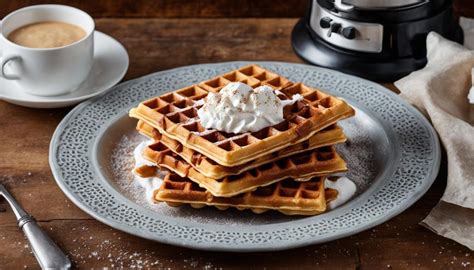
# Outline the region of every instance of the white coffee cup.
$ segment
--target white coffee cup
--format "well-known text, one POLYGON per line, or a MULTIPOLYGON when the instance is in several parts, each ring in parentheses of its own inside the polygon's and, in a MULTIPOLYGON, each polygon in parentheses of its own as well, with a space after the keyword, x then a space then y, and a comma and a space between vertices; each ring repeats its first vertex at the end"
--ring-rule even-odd
POLYGON ((72 7, 61 5, 36 5, 17 10, 6 16, 1 22, 0 49, 0 76, 9 80, 15 80, 22 90, 35 95, 46 96, 61 95, 75 90, 87 77, 93 65, 94 39, 94 21, 87 13, 72 7), (87 34, 80 40, 64 47, 50 48, 29 48, 14 43, 7 39, 8 35, 15 30, 26 25, 46 21, 57 21, 72 24, 82 28, 87 34))

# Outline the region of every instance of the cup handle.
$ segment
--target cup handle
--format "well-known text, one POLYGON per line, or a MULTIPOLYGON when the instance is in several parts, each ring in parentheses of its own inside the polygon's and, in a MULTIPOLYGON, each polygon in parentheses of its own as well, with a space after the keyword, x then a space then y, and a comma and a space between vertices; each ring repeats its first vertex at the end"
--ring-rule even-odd
POLYGON ((20 77, 16 75, 12 74, 9 74, 5 72, 5 67, 7 63, 15 61, 21 61, 21 57, 16 55, 12 55, 14 56, 2 56, 0 59, 0 77, 2 77, 9 80, 16 80, 20 79, 20 77))

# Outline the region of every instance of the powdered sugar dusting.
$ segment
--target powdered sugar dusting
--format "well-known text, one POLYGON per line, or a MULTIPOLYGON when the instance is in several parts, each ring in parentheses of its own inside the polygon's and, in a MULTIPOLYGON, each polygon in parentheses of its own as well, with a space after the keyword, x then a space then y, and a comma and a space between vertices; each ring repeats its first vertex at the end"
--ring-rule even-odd
POLYGON ((118 143, 116 148, 113 150, 110 162, 114 179, 120 190, 132 200, 139 204, 148 208, 156 207, 157 206, 148 201, 145 195, 146 190, 136 181, 133 172, 135 162, 133 152, 136 146, 146 139, 146 138, 138 134, 133 134, 131 135, 126 135, 122 136, 118 143))
POLYGON ((134 180, 135 177, 133 171, 134 163, 133 151, 136 146, 147 139, 143 136, 132 130, 131 132, 122 136, 116 144, 116 148, 112 153, 110 161, 112 173, 115 182, 120 191, 133 202, 152 210, 158 214, 189 220, 199 223, 210 223, 236 226, 246 224, 268 224, 302 218, 300 217, 290 217, 282 215, 278 213, 269 212, 259 215, 255 214, 250 211, 239 211, 235 209, 229 209, 225 211, 221 211, 211 207, 207 207, 200 209, 195 209, 189 206, 177 207, 171 207, 164 203, 152 203, 146 199, 144 188, 134 180))
POLYGON ((349 170, 344 174, 355 183, 357 187, 357 193, 360 194, 369 187, 375 177, 377 172, 377 168, 375 165, 375 158, 374 154, 376 145, 374 145, 374 140, 364 127, 363 129, 356 117, 341 121, 339 123, 348 139, 346 143, 337 145, 336 148, 339 154, 343 157, 347 164, 349 170))
POLYGON ((116 144, 117 145, 112 154, 110 161, 113 179, 121 192, 133 202, 152 210, 158 214, 191 220, 200 223, 210 223, 230 225, 249 224, 260 224, 273 223, 276 221, 283 221, 288 219, 288 217, 273 213, 268 213, 261 215, 256 215, 248 211, 240 211, 232 209, 221 211, 211 207, 207 207, 202 209, 194 209, 188 206, 178 207, 171 207, 164 203, 152 203, 146 198, 145 194, 146 190, 139 184, 135 181, 135 177, 133 172, 134 162, 133 152, 136 146, 148 139, 134 131, 122 136, 116 144))

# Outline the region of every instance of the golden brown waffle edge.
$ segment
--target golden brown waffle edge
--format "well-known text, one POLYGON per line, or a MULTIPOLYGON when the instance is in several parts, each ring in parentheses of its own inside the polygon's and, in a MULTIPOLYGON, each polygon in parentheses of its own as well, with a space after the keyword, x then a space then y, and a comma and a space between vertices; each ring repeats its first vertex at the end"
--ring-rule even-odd
POLYGON ((210 178, 203 175, 181 157, 173 152, 163 144, 158 144, 154 148, 147 147, 145 151, 150 151, 145 157, 151 157, 149 160, 155 163, 160 167, 168 170, 183 177, 187 177, 217 197, 228 197, 254 190, 258 187, 272 184, 286 178, 291 178, 300 181, 306 181, 312 177, 326 175, 341 172, 347 170, 346 164, 342 158, 336 152, 334 146, 324 147, 287 157, 257 167, 237 175, 228 176, 221 179, 210 178))
POLYGON ((249 209, 259 214, 269 210, 276 210, 288 215, 314 215, 322 213, 326 210, 326 204, 337 196, 337 191, 332 189, 325 189, 324 184, 324 177, 320 177, 314 178, 306 182, 296 182, 290 179, 286 179, 277 183, 264 187, 260 187, 254 191, 242 194, 232 197, 216 197, 187 178, 183 178, 175 174, 170 174, 165 177, 163 184, 159 189, 155 191, 154 198, 156 201, 165 202, 172 206, 179 206, 183 204, 189 204, 193 207, 198 208, 205 206, 214 206, 221 210, 224 210, 230 207, 236 208, 240 210, 249 209))
MULTIPOLYGON (((275 74, 253 65, 252 70, 256 69, 258 74, 248 73, 248 75, 242 73, 248 66, 226 74, 241 73, 246 76, 227 76, 226 80, 220 79, 222 76, 208 81, 206 90, 202 87, 204 83, 184 88, 143 102, 137 107, 130 110, 130 116, 144 121, 169 137, 192 149, 204 154, 218 163, 225 166, 233 166, 240 165, 267 154, 308 139, 318 131, 334 123, 338 120, 345 118, 354 114, 354 110, 344 101, 313 88, 308 87, 300 83, 292 84, 281 76, 277 79, 272 77, 264 77, 261 73, 275 74), (285 121, 272 127, 265 128, 257 132, 234 135, 212 130, 207 130, 201 126, 197 118, 197 110, 199 106, 196 101, 202 99, 207 95, 207 91, 218 91, 233 79, 237 81, 248 82, 250 78, 255 79, 259 78, 266 79, 259 84, 274 80, 274 85, 268 84, 275 89, 279 89, 279 97, 286 99, 290 98, 295 94, 300 94, 304 97, 304 101, 285 107, 286 117, 285 121)), ((256 87, 255 80, 251 86, 256 87)))
MULTIPOLYGON (((257 159, 244 164, 232 167, 223 166, 215 162, 211 159, 191 149, 184 146, 179 142, 159 133, 157 130, 140 120, 137 124, 137 130, 141 133, 155 141, 156 148, 161 143, 174 152, 182 157, 185 161, 193 166, 200 173, 209 178, 219 179, 231 175, 236 175, 257 167, 261 165, 275 161, 279 159, 321 147, 344 142, 346 138, 341 128, 336 125, 329 127, 324 130, 317 133, 309 139, 301 143, 293 145, 273 153, 268 154, 257 159)), ((156 151, 153 150, 154 145, 147 147, 143 154, 145 158, 156 163, 156 151)))

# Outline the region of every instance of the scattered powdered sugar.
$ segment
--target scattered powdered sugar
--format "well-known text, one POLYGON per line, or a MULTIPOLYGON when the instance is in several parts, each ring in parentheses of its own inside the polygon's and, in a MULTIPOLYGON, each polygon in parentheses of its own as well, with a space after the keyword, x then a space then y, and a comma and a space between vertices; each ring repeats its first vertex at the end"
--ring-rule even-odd
POLYGON ((115 182, 123 193, 132 200, 141 205, 150 208, 154 206, 147 199, 145 195, 145 189, 140 186, 141 185, 134 180, 134 175, 132 171, 135 163, 133 153, 136 146, 147 139, 139 134, 128 135, 126 134, 121 137, 116 148, 113 150, 110 162, 111 172, 114 177, 115 182))
MULTIPOLYGON (((96 229, 91 229, 86 225, 77 223, 70 228, 71 234, 63 237, 65 242, 72 241, 72 245, 68 244, 67 254, 75 267, 95 269, 220 269, 232 268, 232 264, 227 261, 223 261, 220 255, 216 257, 214 253, 193 252, 186 249, 176 249, 171 247, 165 253, 166 246, 143 244, 145 240, 134 241, 132 236, 128 236, 111 228, 103 228, 109 235, 109 239, 103 239, 97 235, 96 229)), ((433 236, 431 232, 423 229, 418 236, 422 241, 417 243, 427 246, 418 246, 413 253, 412 260, 418 261, 417 267, 429 269, 434 267, 444 269, 472 269, 473 261, 470 251, 453 241, 433 236)), ((367 259, 374 255, 372 246, 378 246, 381 242, 376 239, 384 239, 391 234, 395 234, 402 240, 412 236, 418 225, 401 227, 393 225, 397 223, 390 222, 368 231, 365 236, 350 236, 348 240, 356 246, 360 256, 367 259)), ((347 242, 334 242, 329 244, 315 245, 299 250, 299 255, 316 258, 315 265, 326 264, 334 262, 334 256, 330 256, 328 252, 336 252, 336 256, 351 256, 351 246, 347 247, 347 242)), ((0 239, 26 259, 23 267, 27 269, 37 269, 38 267, 31 251, 30 244, 19 234, 0 231, 0 239)), ((391 261, 389 265, 394 269, 402 269, 413 268, 413 264, 405 264, 409 261, 401 259, 402 260, 391 261)), ((49 223, 45 223, 41 226, 49 231, 49 223)))
POLYGON ((181 218, 199 223, 210 223, 236 226, 244 224, 267 224, 286 221, 301 218, 299 217, 291 217, 276 213, 269 212, 259 215, 255 214, 250 211, 239 211, 235 209, 229 209, 225 211, 221 211, 213 207, 207 207, 200 209, 195 209, 189 206, 175 207, 171 207, 164 203, 151 203, 145 196, 145 189, 135 181, 135 176, 132 171, 135 163, 133 153, 135 146, 148 139, 134 131, 122 136, 115 145, 117 147, 113 150, 110 162, 110 168, 115 182, 120 191, 133 202, 152 210, 161 215, 170 216, 177 218, 181 218))
POLYGON ((133 173, 135 162, 133 153, 136 146, 138 146, 141 142, 149 140, 135 131, 132 133, 123 135, 118 142, 116 147, 112 153, 111 159, 110 161, 113 179, 122 193, 130 199, 131 201, 156 212, 162 214, 169 216, 180 216, 180 209, 178 208, 170 207, 164 203, 153 203, 146 197, 146 190, 137 180, 141 179, 133 173))
MULTIPOLYGON (((99 265, 108 266, 103 268, 111 267, 113 269, 147 269, 155 267, 162 268, 164 263, 170 263, 167 261, 163 262, 158 259, 157 258, 155 251, 150 251, 146 249, 139 251, 130 250, 129 246, 121 244, 114 240, 104 240, 97 244, 93 244, 83 237, 72 240, 76 244, 75 249, 71 250, 69 256, 75 265, 79 266, 91 262, 97 262, 99 265)), ((83 227, 81 230, 81 234, 87 233, 87 228, 83 227)), ((120 240, 120 236, 119 238, 116 240, 120 240)))
POLYGON ((339 153, 347 163, 348 171, 344 174, 355 183, 357 187, 357 194, 361 194, 368 188, 375 178, 378 170, 375 154, 378 150, 375 148, 380 147, 380 144, 375 142, 374 134, 368 132, 371 130, 364 126, 363 116, 356 114, 356 116, 339 122, 339 123, 348 139, 346 143, 337 145, 336 148, 339 153))

